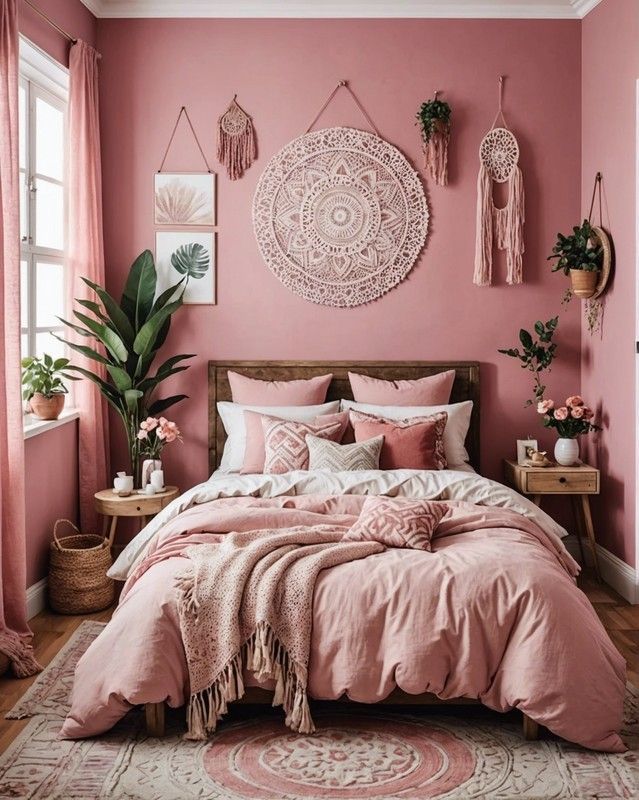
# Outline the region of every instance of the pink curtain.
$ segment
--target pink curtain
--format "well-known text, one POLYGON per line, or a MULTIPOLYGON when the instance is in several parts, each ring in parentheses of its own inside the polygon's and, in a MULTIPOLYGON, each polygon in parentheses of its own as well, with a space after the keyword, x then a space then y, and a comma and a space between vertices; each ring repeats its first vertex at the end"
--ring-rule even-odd
POLYGON ((0 401, 0 652, 10 659, 16 677, 26 677, 40 670, 30 645, 32 634, 27 625, 26 610, 25 495, 23 420, 22 415, 20 375, 20 281, 18 135, 18 43, 17 0, 0 0, 0 255, 0 401))
MULTIPOLYGON (((71 285, 72 297, 95 300, 93 294, 82 280, 83 276, 104 287, 105 281, 102 223, 102 197, 98 91, 98 52, 83 41, 79 41, 70 48, 70 92, 68 122, 69 139, 68 228, 67 236, 68 262, 72 278, 71 285)), ((86 379, 74 384, 76 403, 80 411, 79 445, 80 483, 80 511, 82 530, 88 532, 97 531, 97 516, 94 509, 94 493, 108 485, 108 417, 106 404, 95 384, 86 379)), ((74 352, 72 363, 94 371, 102 366, 74 352)))

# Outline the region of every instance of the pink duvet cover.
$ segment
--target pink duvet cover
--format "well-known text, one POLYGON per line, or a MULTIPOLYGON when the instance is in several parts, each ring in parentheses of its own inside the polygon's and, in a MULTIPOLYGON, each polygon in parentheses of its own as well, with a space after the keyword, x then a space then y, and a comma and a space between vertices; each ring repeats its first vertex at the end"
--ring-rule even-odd
MULTIPOLYGON (((563 738, 597 750, 617 752, 625 749, 619 735, 625 686, 625 665, 584 594, 576 587, 573 577, 579 569, 560 543, 547 536, 535 523, 511 510, 453 501, 434 535, 433 552, 394 549, 324 571, 316 584, 308 693, 316 699, 336 699, 345 694, 361 703, 382 700, 396 687, 412 695, 430 691, 442 698, 471 697, 500 712, 518 708, 563 738)), ((242 497, 205 502, 180 514, 158 532, 128 580, 113 619, 78 663, 70 713, 61 732, 67 739, 95 735, 110 729, 133 705, 166 700, 173 707, 184 705, 188 695, 188 675, 178 624, 174 578, 187 563, 181 553, 187 545, 213 541, 230 531, 326 524, 347 529, 357 518, 365 496, 309 496, 267 499, 242 497)))

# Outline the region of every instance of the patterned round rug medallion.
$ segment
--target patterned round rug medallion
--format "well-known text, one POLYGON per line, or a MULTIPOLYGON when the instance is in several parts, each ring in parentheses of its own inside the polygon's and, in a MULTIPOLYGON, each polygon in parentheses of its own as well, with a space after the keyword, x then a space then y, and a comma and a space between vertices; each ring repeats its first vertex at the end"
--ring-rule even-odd
POLYGON ((334 306, 356 306, 378 298, 402 281, 413 266, 425 242, 428 226, 428 207, 422 183, 417 173, 398 149, 375 134, 351 128, 335 127, 306 134, 292 141, 271 159, 259 181, 253 203, 254 230, 262 256, 273 273, 290 289, 311 302, 334 306))
POLYGON ((66 709, 75 663, 104 626, 86 621, 12 711, 11 716, 36 715, 0 758, 0 798, 23 798, 31 800, 245 800, 354 800, 359 797, 374 800, 449 800, 580 799, 613 800, 639 797, 639 691, 628 685, 623 737, 630 750, 624 754, 605 754, 588 751, 547 735, 537 742, 523 740, 519 714, 500 715, 479 707, 395 711, 378 706, 351 706, 344 704, 319 704, 313 708, 317 731, 312 737, 294 734, 284 726, 281 710, 236 706, 208 743, 184 741, 184 709, 169 712, 167 735, 161 739, 146 737, 142 711, 136 708, 108 734, 88 740, 72 742, 57 739, 66 709))

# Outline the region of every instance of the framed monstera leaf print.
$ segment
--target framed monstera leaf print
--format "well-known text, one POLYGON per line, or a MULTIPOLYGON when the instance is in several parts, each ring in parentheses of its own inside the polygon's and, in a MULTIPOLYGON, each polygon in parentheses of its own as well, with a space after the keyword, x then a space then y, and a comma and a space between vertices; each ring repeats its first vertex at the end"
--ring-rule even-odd
POLYGON ((187 282, 183 300, 185 304, 212 305, 216 302, 215 232, 159 231, 156 234, 156 265, 158 280, 158 290, 162 291, 183 278, 187 282))

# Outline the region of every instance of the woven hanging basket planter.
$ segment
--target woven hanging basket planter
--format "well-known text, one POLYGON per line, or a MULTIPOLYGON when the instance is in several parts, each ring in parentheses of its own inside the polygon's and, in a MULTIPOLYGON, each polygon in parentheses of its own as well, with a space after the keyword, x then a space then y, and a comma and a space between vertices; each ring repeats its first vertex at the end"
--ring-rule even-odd
POLYGON ((55 525, 50 550, 49 575, 48 580, 49 602, 52 609, 58 613, 71 615, 91 613, 105 609, 113 603, 115 595, 114 581, 105 575, 113 563, 108 540, 96 534, 82 534, 75 525, 68 520, 58 520, 55 525), (64 524, 70 526, 76 534, 58 537, 58 527, 64 524))

